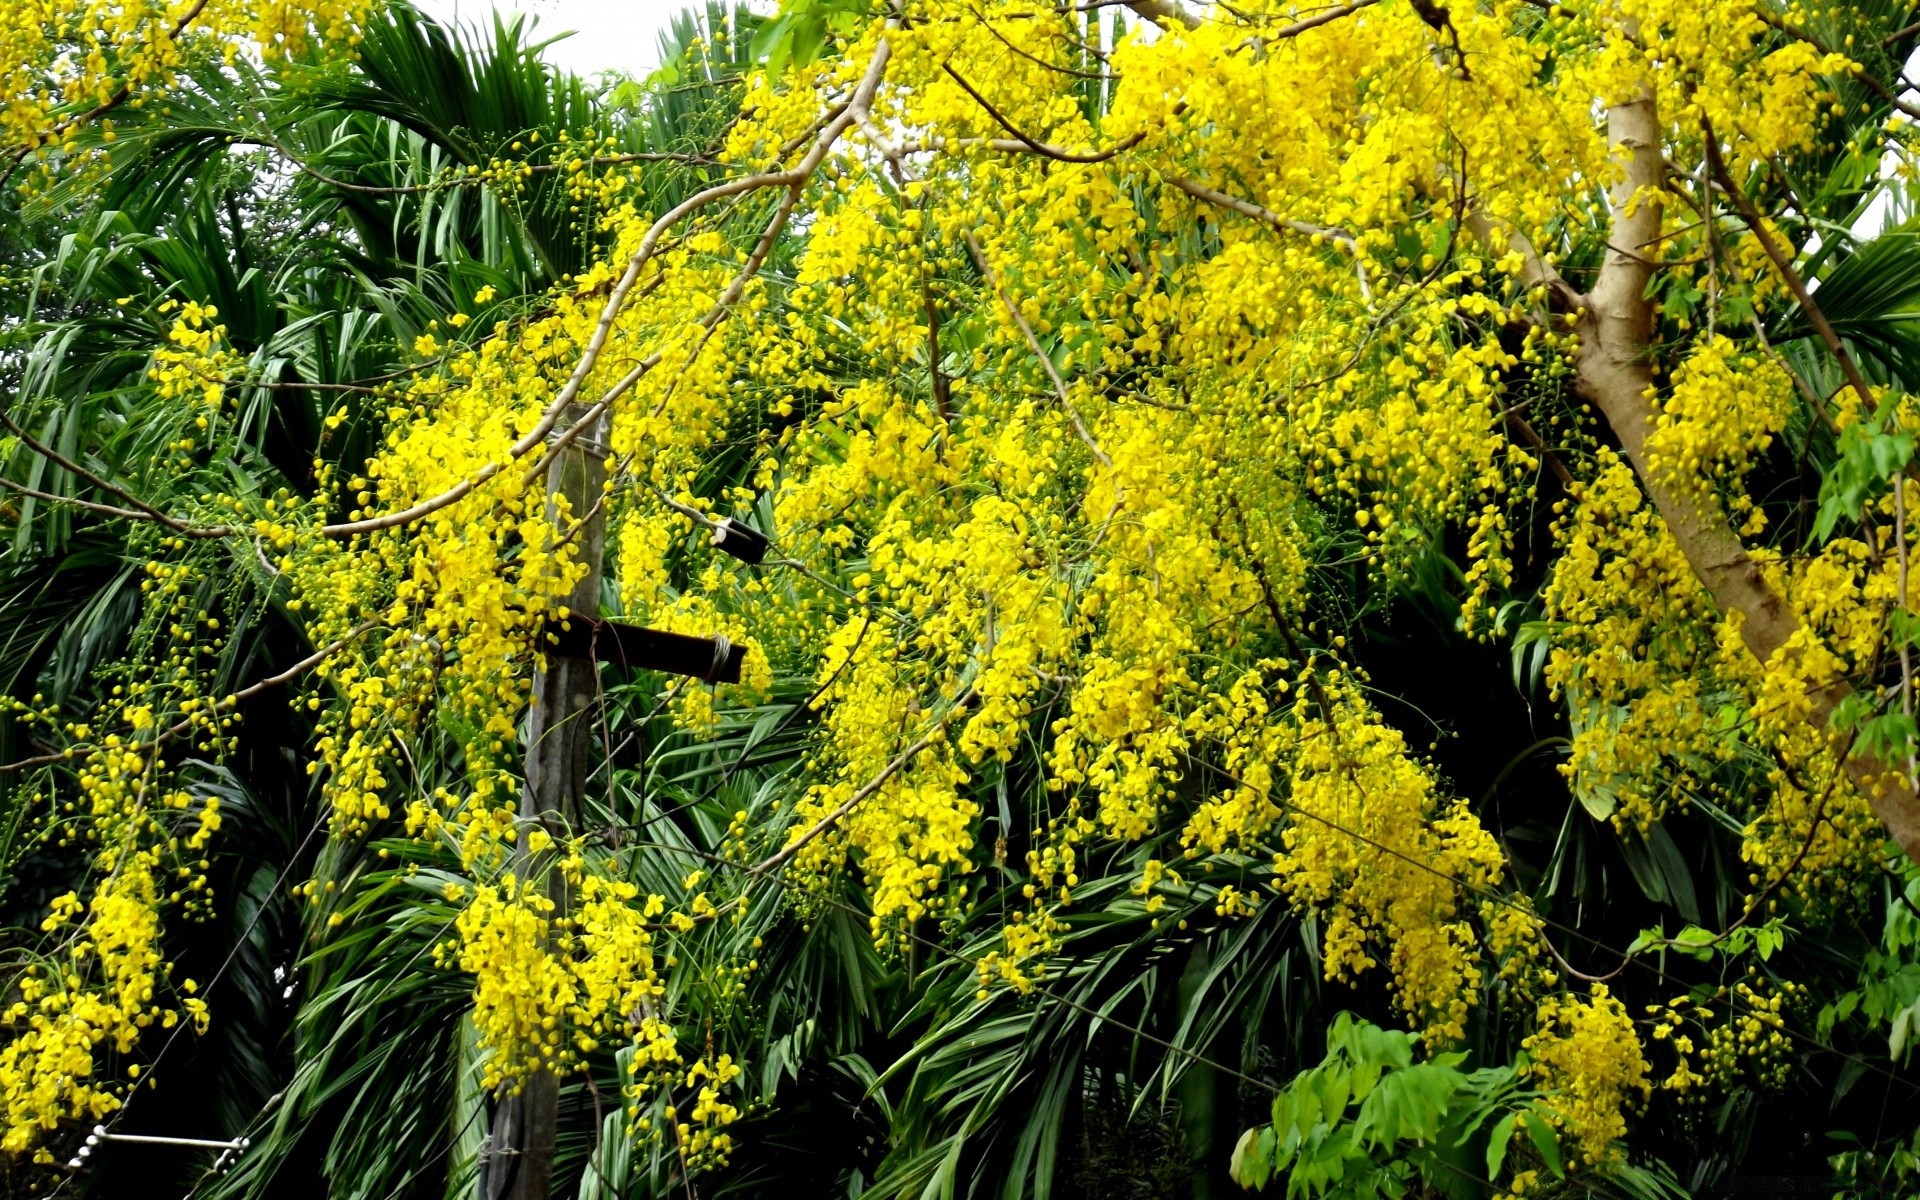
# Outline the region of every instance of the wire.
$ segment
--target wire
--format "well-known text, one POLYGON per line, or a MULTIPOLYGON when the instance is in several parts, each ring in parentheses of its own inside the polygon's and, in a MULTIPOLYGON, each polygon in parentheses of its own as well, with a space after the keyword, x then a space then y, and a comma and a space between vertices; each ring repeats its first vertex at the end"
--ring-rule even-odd
MULTIPOLYGON (((425 953, 436 945, 438 939, 428 939, 418 948, 385 985, 378 998, 383 999, 425 953)), ((284 1091, 270 1098, 244 1127, 248 1130, 252 1130, 265 1115, 276 1103, 283 1102, 285 1098, 284 1091)), ((192 1196, 197 1194, 206 1181, 207 1177, 203 1176, 188 1193, 186 1200, 191 1200, 192 1196)), ((464 1134, 472 1119, 470 1115, 468 1121, 455 1136, 456 1138, 464 1134)), ((424 1166, 412 1172, 416 1176, 420 1170, 425 1170, 424 1166)), ((386 1199, 391 1200, 392 1196, 397 1195, 399 1188, 386 1199)), ((451 1142, 442 1155, 451 1150, 451 1142)), ((478 1107, 484 1110, 484 1104, 478 1107)), ((409 1183, 413 1176, 409 1176, 409 1183)))
MULTIPOLYGON (((279 894, 279 890, 301 859, 314 837, 327 823, 331 813, 324 807, 266 893, 266 900, 257 906, 254 913, 219 967, 206 983, 204 990, 210 995, 232 965, 269 907, 268 901, 279 894)), ((157 1078, 156 1069, 190 1022, 183 1020, 176 1025, 146 1068, 148 1079, 157 1078)), ((103 1124, 109 1134, 125 1118, 138 1092, 137 1086, 130 1090, 125 1101, 103 1124)), ((68 1173, 44 1199, 52 1200, 61 1195, 78 1173, 68 1173)))

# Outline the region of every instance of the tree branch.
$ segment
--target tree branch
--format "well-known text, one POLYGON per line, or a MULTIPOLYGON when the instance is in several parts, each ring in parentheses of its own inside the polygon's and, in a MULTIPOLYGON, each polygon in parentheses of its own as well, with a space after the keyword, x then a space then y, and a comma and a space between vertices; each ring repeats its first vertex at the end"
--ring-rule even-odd
POLYGON ((1071 151, 1035 140, 1018 128, 948 63, 943 68, 967 94, 984 108, 993 120, 1033 153, 1064 162, 1086 164, 1106 161, 1137 145, 1147 137, 1146 130, 1138 131, 1120 143, 1104 150, 1085 153, 1071 151))
POLYGON ((1289 38, 1334 21, 1377 4, 1381 0, 1352 0, 1352 2, 1322 11, 1296 21, 1269 34, 1261 34, 1262 41, 1271 41, 1289 38))
POLYGON ((953 716, 963 710, 974 694, 974 688, 970 685, 955 701, 953 706, 936 724, 934 728, 905 749, 845 801, 823 816, 780 850, 750 868, 746 873, 749 879, 756 879, 780 867, 790 860, 803 848, 830 830, 881 787, 939 739, 953 716))
MULTIPOLYGON (((127 101, 131 96, 131 83, 123 83, 113 94, 92 109, 61 122, 37 141, 30 141, 15 151, 5 172, 0 173, 0 187, 4 187, 21 164, 35 149, 58 141, 70 131, 98 119, 127 101)), ((168 42, 176 41, 207 6, 210 0, 197 0, 192 6, 177 19, 166 38, 168 42)))
POLYGON ((1203 19, 1174 0, 1124 0, 1125 6, 1140 17, 1168 29, 1181 28, 1188 30, 1198 29, 1203 19))
MULTIPOLYGON (((290 682, 321 663, 375 627, 377 622, 365 621, 334 642, 276 674, 262 679, 207 706, 205 715, 230 710, 243 701, 270 689, 290 682)), ((72 759, 85 746, 75 746, 56 752, 0 765, 0 775, 72 759)), ((184 718, 158 733, 152 742, 134 749, 151 750, 190 730, 194 725, 207 719, 203 713, 184 718)))
POLYGON ((1274 229, 1310 237, 1319 237, 1339 247, 1353 257, 1361 298, 1371 304, 1372 294, 1356 238, 1346 231, 1281 216, 1257 204, 1216 190, 1185 177, 1170 180, 1177 188, 1191 196, 1263 222, 1274 229))
POLYGON ((1522 281, 1530 288, 1544 286, 1571 311, 1586 304, 1586 298, 1573 288, 1539 252, 1530 240, 1509 225, 1504 233, 1495 227, 1495 219, 1477 203, 1470 203, 1461 222, 1462 226, 1496 251, 1503 250, 1521 255, 1524 263, 1521 274, 1522 281))
POLYGON ((234 535, 237 531, 224 527, 199 527, 166 514, 128 491, 113 484, 49 447, 28 433, 5 410, 0 410, 0 421, 23 443, 36 453, 96 487, 125 501, 138 511, 109 506, 44 492, 1 478, 0 485, 34 497, 75 506, 111 515, 156 522, 185 536, 199 538, 222 538, 234 535))
POLYGON ((1858 365, 1812 295, 1804 280, 1766 227, 1761 215, 1733 180, 1720 153, 1711 122, 1703 120, 1707 162, 1717 185, 1728 198, 1758 241, 1773 266, 1795 297, 1817 334, 1838 363, 1850 386, 1870 413, 1876 406, 1876 400, 1858 365))

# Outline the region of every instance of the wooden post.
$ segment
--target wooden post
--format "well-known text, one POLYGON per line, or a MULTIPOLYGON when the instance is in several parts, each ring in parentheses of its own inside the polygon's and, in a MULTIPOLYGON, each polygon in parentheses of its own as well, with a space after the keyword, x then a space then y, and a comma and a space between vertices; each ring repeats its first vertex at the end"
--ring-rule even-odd
MULTIPOLYGON (((558 848, 578 829, 589 762, 592 706, 597 692, 597 664, 593 659, 546 654, 546 668, 536 673, 529 721, 517 859, 522 880, 547 877, 557 916, 569 912, 570 898, 565 882, 552 867, 556 848, 536 855, 526 851, 526 834, 539 827, 548 831, 558 848)), ((560 1083, 555 1071, 541 1069, 523 1081, 520 1092, 499 1098, 480 1178, 480 1200, 550 1200, 560 1083)), ((605 542, 604 507, 600 503, 606 478, 605 415, 585 437, 576 438, 550 465, 547 482, 548 516, 559 537, 571 531, 580 561, 588 568, 567 598, 568 611, 587 621, 598 618, 605 542), (557 502, 566 496, 566 512, 557 502)), ((582 419, 586 406, 570 408, 567 425, 582 419)))

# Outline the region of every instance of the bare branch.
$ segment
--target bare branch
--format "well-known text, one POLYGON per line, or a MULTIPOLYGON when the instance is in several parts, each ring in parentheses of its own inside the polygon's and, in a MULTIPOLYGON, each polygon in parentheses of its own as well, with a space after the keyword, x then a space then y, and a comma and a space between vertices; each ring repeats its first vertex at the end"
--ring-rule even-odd
POLYGON ((969 703, 975 691, 970 685, 956 700, 948 713, 941 717, 933 729, 905 749, 842 803, 826 814, 778 851, 750 868, 746 873, 749 879, 756 879, 780 867, 793 858, 800 850, 832 829, 861 803, 879 790, 884 784, 942 737, 947 723, 969 703))
MULTIPOLYGON (((483 174, 451 173, 422 184, 393 186, 360 184, 331 175, 311 165, 268 131, 264 131, 255 143, 275 151, 292 167, 327 186, 357 194, 381 196, 408 196, 440 191, 448 188, 474 186, 489 182, 489 177, 483 174)), ((692 165, 719 166, 724 165, 708 157, 690 154, 650 152, 591 157, 579 161, 591 166, 670 162, 692 165)), ((573 166, 573 162, 548 162, 516 165, 515 170, 538 174, 550 173, 573 166)))
POLYGON ((1123 0, 1125 6, 1141 18, 1170 29, 1178 27, 1188 30, 1198 29, 1203 19, 1189 10, 1175 0, 1123 0))
POLYGON ((1221 192, 1190 179, 1178 178, 1171 181, 1180 190, 1194 197, 1263 222, 1276 229, 1310 237, 1319 237, 1351 253, 1357 251, 1357 242, 1353 235, 1343 230, 1284 217, 1252 202, 1221 192))
MULTIPOLYGON (((334 642, 276 674, 262 679, 209 705, 206 712, 210 714, 231 710, 241 702, 270 689, 292 681, 340 651, 377 625, 376 621, 365 621, 334 642)), ((74 759, 80 751, 91 747, 83 745, 68 748, 61 751, 0 765, 0 775, 74 759)), ((187 717, 163 730, 149 743, 134 749, 152 750, 206 721, 207 716, 198 714, 187 717)))
MULTIPOLYGON (((165 523, 171 528, 173 523, 144 512, 89 501, 48 492, 25 485, 0 476, 0 486, 14 492, 51 503, 65 505, 110 516, 156 523, 165 523)), ((188 536, 203 537, 227 537, 231 531, 224 529, 199 530, 189 526, 178 530, 188 536)))
POLYGON ((1818 304, 1788 255, 1768 230, 1761 215, 1732 178, 1720 153, 1711 122, 1702 121, 1707 161, 1718 188, 1727 197, 1757 240, 1773 266, 1794 296, 1829 352, 1834 356, 1849 384, 1870 412, 1876 405, 1876 400, 1859 367, 1818 304))
POLYGON ((1108 161, 1144 140, 1148 134, 1142 129, 1119 144, 1102 151, 1079 153, 1037 141, 1021 131, 948 63, 943 68, 967 94, 983 107, 994 121, 1010 133, 1026 148, 1034 153, 1063 162, 1086 164, 1108 161))
POLYGON ((1334 7, 1301 19, 1273 32, 1260 35, 1262 41, 1274 41, 1293 37, 1378 4, 1381 0, 1353 0, 1353 2, 1334 7))
POLYGON ((1278 230, 1323 239, 1352 255, 1362 299, 1371 305, 1372 294, 1356 238, 1346 231, 1284 217, 1252 202, 1215 190, 1190 179, 1178 178, 1170 181, 1179 189, 1194 197, 1263 222, 1278 230))
POLYGON ((1520 405, 1506 409, 1500 414, 1504 421, 1516 431, 1541 457, 1562 488, 1570 491, 1575 483, 1574 477, 1561 459, 1547 444, 1538 432, 1520 413, 1520 405))
POLYGON ((984 29, 1015 55, 1051 71, 1077 78, 1092 80, 1117 80, 1117 75, 1104 72, 1090 72, 1053 63, 1022 48, 994 26, 990 17, 978 8, 970 5, 969 10, 984 29))
POLYGON ((1521 279, 1529 288, 1544 286, 1569 309, 1578 309, 1587 299, 1570 285, 1540 253, 1530 240, 1509 224, 1503 232, 1495 227, 1495 219, 1477 203, 1471 203, 1461 225, 1494 250, 1519 253, 1523 260, 1521 279))

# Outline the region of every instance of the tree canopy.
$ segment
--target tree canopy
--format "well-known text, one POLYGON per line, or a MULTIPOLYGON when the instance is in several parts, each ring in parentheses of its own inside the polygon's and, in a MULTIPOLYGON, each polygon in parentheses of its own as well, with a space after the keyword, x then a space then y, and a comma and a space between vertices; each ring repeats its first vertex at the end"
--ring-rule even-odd
POLYGON ((0 1030, 0 1144, 19 1193, 114 1191, 160 1164, 198 1195, 979 1195, 1704 1195, 1746 1174, 1808 1176, 1861 1195, 1915 1187, 1920 1121, 1908 1052, 1920 1003, 1920 807, 1908 511, 1920 497, 1920 287, 1908 77, 1920 13, 1897 0, 1517 0, 1072 4, 1014 0, 791 0, 769 17, 711 6, 680 21, 653 76, 586 83, 553 71, 520 25, 450 32, 403 4, 47 1, 0 15, 7 181, 4 462, 4 1030, 0 1030), (227 1144, 134 1150, 133 1132, 227 1144))

